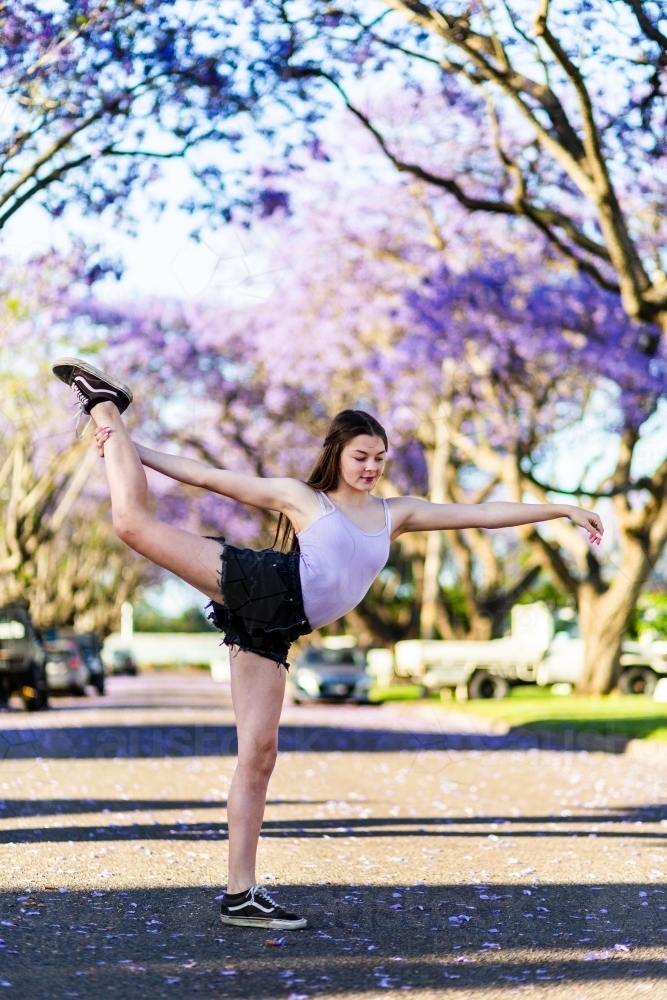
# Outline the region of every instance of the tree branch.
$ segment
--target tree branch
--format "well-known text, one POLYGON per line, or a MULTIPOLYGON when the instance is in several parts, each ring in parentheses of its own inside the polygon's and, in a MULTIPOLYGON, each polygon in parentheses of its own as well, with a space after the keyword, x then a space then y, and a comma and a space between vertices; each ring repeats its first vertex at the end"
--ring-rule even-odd
MULTIPOLYGON (((582 271, 588 274, 604 289, 618 293, 620 289, 619 285, 609 279, 588 259, 579 255, 554 232, 552 225, 560 226, 575 244, 606 261, 610 261, 607 248, 587 237, 570 218, 555 209, 543 209, 531 204, 522 196, 511 202, 476 198, 467 194, 456 180, 435 174, 416 163, 403 160, 392 151, 383 135, 364 112, 354 105, 339 82, 326 73, 321 73, 339 92, 347 107, 373 137, 386 157, 399 172, 407 173, 427 183, 445 190, 454 196, 458 202, 471 211, 481 211, 527 218, 537 225, 549 240, 582 271)), ((524 189, 522 184, 521 195, 524 189)))
MULTIPOLYGON (((416 0, 385 0, 392 8, 402 13, 406 18, 464 52, 485 79, 497 85, 530 123, 539 141, 597 209, 611 259, 619 276, 619 285, 627 312, 637 318, 651 318, 655 311, 642 295, 652 287, 628 231, 624 216, 608 175, 591 112, 585 117, 586 135, 583 145, 558 103, 559 112, 563 114, 562 120, 554 119, 546 88, 516 72, 511 66, 508 70, 493 64, 492 57, 495 51, 492 39, 470 31, 468 19, 445 14, 416 0), (543 125, 530 105, 524 99, 524 93, 536 101, 549 116, 554 132, 543 125)), ((582 100, 590 102, 587 92, 581 96, 581 86, 576 81, 577 70, 570 62, 562 63, 582 100)), ((557 48, 553 55, 558 59, 568 61, 567 55, 549 32, 549 37, 557 48)), ((538 14, 538 30, 548 32, 543 19, 538 14)), ((461 71, 469 76, 464 66, 461 71)))
POLYGON ((661 49, 663 53, 667 53, 667 38, 651 21, 644 10, 642 0, 623 0, 632 10, 640 27, 647 37, 656 43, 661 49))
POLYGON ((589 172, 595 183, 595 196, 593 200, 598 205, 601 226, 606 229, 610 254, 621 266, 621 286, 629 284, 633 287, 626 289, 638 302, 642 294, 651 284, 629 234, 627 224, 614 190, 600 143, 591 100, 583 76, 549 28, 547 20, 549 0, 542 0, 540 8, 535 18, 534 27, 535 33, 544 40, 573 86, 578 99, 584 132, 584 145, 589 172))
POLYGON ((527 540, 541 557, 542 563, 571 596, 578 600, 579 582, 571 573, 558 547, 541 536, 534 528, 528 533, 527 540))
MULTIPOLYGON (((33 162, 0 197, 0 208, 19 191, 21 187, 37 175, 41 167, 50 161, 59 152, 71 144, 72 139, 90 126, 93 122, 98 120, 108 108, 98 108, 95 112, 82 121, 76 128, 72 129, 62 136, 40 155, 33 162)), ((82 162, 90 158, 88 154, 82 162)))

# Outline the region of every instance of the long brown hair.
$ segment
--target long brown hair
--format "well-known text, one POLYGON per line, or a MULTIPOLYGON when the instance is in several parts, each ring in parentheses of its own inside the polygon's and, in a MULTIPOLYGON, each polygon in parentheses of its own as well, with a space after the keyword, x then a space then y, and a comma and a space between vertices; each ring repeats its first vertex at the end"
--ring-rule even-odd
MULTIPOLYGON (((378 420, 365 411, 347 409, 338 413, 332 420, 322 447, 311 473, 305 482, 315 490, 326 493, 336 490, 340 477, 340 459, 342 451, 349 441, 361 434, 381 438, 386 449, 389 445, 386 432, 378 420)), ((287 516, 281 513, 278 520, 274 546, 282 551, 298 551, 298 542, 293 525, 287 516)))

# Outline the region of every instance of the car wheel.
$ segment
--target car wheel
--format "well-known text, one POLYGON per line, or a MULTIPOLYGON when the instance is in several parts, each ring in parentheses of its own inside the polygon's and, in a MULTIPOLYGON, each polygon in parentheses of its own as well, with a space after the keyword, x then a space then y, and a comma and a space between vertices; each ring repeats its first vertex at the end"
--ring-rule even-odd
POLYGON ((509 690, 509 685, 506 679, 489 673, 485 671, 477 671, 473 675, 468 684, 468 696, 470 700, 489 699, 500 699, 505 698, 509 690))
POLYGON ((47 710, 49 706, 48 699, 48 689, 47 682, 44 670, 36 664, 32 664, 24 683, 20 690, 20 694, 26 710, 30 712, 41 711, 47 710))
POLYGON ((619 690, 624 694, 641 694, 652 695, 655 689, 657 681, 657 676, 651 668, 643 666, 635 666, 627 669, 622 673, 618 683, 619 690))

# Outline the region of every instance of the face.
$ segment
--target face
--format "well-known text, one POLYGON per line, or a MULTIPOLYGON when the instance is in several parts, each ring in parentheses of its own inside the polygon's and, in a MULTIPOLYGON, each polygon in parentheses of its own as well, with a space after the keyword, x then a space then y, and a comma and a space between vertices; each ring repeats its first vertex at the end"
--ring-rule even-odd
POLYGON ((380 437, 361 434, 349 441, 342 450, 340 460, 340 468, 343 481, 352 488, 368 492, 372 490, 383 473, 386 456, 386 451, 384 443, 380 437))

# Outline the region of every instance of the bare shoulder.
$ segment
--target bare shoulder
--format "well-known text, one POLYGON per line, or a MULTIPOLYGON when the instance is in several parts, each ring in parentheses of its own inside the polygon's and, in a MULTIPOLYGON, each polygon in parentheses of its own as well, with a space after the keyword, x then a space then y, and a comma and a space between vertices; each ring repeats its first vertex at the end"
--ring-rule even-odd
POLYGON ((298 504, 305 503, 311 503, 318 504, 317 493, 313 488, 297 478, 286 478, 273 481, 280 484, 284 494, 298 504))
POLYGON ((297 534, 302 532, 323 515, 322 506, 316 490, 299 479, 284 480, 285 488, 283 511, 291 520, 297 534))
POLYGON ((408 524, 410 517, 418 507, 427 502, 418 498, 409 496, 394 497, 387 500, 391 516, 392 532, 392 539, 409 529, 408 524))

